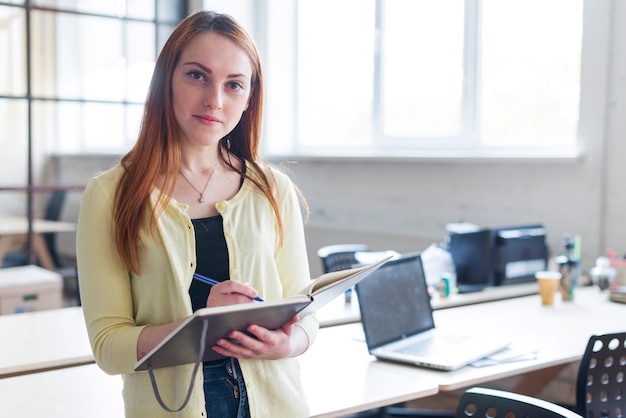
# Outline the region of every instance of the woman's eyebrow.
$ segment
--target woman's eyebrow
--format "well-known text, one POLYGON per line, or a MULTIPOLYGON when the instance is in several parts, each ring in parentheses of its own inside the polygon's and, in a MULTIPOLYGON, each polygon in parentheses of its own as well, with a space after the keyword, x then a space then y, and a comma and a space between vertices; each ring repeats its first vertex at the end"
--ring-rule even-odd
MULTIPOLYGON (((200 63, 195 61, 191 61, 183 64, 185 66, 192 65, 200 67, 202 70, 210 74, 213 72, 211 69, 200 63)), ((230 78, 240 78, 238 77, 247 78, 251 76, 241 73, 235 73, 231 74, 228 74, 227 77, 230 78)))

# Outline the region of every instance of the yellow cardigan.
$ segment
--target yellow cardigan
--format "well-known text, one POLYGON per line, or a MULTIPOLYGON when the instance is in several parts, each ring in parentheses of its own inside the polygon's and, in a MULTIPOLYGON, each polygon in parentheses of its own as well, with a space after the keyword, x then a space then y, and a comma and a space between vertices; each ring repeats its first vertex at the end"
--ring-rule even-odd
MULTIPOLYGON (((77 238, 78 272, 84 315, 91 344, 97 364, 108 374, 122 374, 124 381, 123 393, 126 417, 206 417, 201 369, 196 377, 193 394, 187 407, 177 414, 168 413, 157 403, 147 372, 134 373, 138 337, 144 326, 168 323, 190 315, 192 311, 188 291, 196 263, 194 230, 185 205, 172 199, 158 221, 158 232, 152 235, 145 227, 142 233, 141 262, 141 276, 133 275, 123 267, 114 243, 112 215, 114 191, 124 168, 118 165, 92 179, 85 190, 78 221, 77 238)), ((217 208, 222 217, 229 254, 230 279, 250 282, 265 300, 277 300, 296 293, 310 281, 301 212, 296 192, 289 178, 279 171, 270 168, 275 180, 275 191, 283 215, 284 243, 279 247, 278 229, 274 214, 268 201, 252 182, 245 180, 239 192, 230 200, 217 203, 217 208)), ((296 357, 277 360, 241 360, 241 367, 246 383, 252 417, 309 417, 308 405, 300 380, 300 370, 296 357)), ((155 370, 156 380, 163 400, 171 408, 180 407, 192 378, 193 364, 155 370)), ((317 335, 318 323, 314 314, 300 319, 298 325, 306 332, 310 345, 317 335)), ((160 192, 156 187, 151 195, 151 205, 155 204, 160 192)))

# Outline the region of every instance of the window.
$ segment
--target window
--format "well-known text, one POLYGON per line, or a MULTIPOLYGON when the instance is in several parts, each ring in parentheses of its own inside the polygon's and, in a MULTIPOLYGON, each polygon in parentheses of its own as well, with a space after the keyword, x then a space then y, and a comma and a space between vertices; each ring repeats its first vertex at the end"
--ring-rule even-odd
MULTIPOLYGON (((580 124, 586 116, 580 112, 582 91, 601 80, 603 63, 583 63, 601 24, 608 26, 609 12, 599 20, 584 19, 584 14, 598 14, 597 9, 607 9, 605 4, 570 0, 295 0, 294 82, 293 111, 283 104, 279 114, 293 117, 293 136, 285 140, 273 116, 268 118, 271 132, 267 139, 269 154, 324 155, 422 155, 435 152, 485 156, 490 153, 571 156, 577 154, 580 144, 580 124), (585 64, 591 71, 594 81, 583 80, 581 72, 585 64), (583 50, 583 31, 590 40, 583 50)), ((285 36, 272 38, 270 32, 268 50, 277 41, 285 51, 285 36)), ((267 111, 278 118, 276 109, 267 111)), ((275 58, 268 60, 270 64, 280 62, 275 58)), ((273 85, 271 91, 279 90, 281 86, 273 85)))
POLYGON ((165 39, 186 12, 186 1, 122 0, 113 2, 93 0, 32 0, 27 5, 25 1, 0 4, 0 61, 3 68, 0 72, 0 123, 8 134, 2 140, 10 148, 18 147, 17 151, 1 157, 0 183, 6 186, 25 185, 31 174, 35 183, 52 181, 44 173, 46 161, 52 155, 86 153, 121 153, 128 149, 135 141, 155 57, 165 39), (34 172, 29 174, 29 158, 34 172))
POLYGON ((43 216, 46 201, 51 192, 58 190, 77 190, 82 186, 74 176, 73 167, 66 167, 59 158, 70 155, 103 153, 119 155, 128 150, 135 141, 155 58, 162 44, 187 11, 187 1, 177 0, 18 0, 0 1, 0 125, 2 129, 0 148, 5 151, 0 157, 0 188, 2 203, 2 214, 23 215, 29 218, 43 216))

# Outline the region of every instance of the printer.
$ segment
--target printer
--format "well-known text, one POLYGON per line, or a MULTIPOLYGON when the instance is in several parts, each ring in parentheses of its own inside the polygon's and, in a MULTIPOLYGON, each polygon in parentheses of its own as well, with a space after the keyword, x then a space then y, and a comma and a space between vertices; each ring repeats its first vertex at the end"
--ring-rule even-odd
POLYGON ((492 253, 493 279, 496 286, 516 283, 531 282, 535 280, 534 274, 538 271, 546 269, 548 264, 548 247, 546 241, 546 230, 541 224, 524 226, 496 228, 492 230, 492 253))

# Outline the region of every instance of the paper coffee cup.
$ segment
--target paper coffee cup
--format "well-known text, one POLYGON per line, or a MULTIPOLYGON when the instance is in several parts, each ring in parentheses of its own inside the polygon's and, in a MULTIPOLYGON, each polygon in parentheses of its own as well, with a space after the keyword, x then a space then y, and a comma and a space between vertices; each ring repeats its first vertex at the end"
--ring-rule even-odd
POLYGON ((539 271, 535 273, 535 276, 539 285, 539 290, 543 305, 553 305, 554 301, 554 296, 559 286, 561 277, 561 273, 553 271, 539 271))

